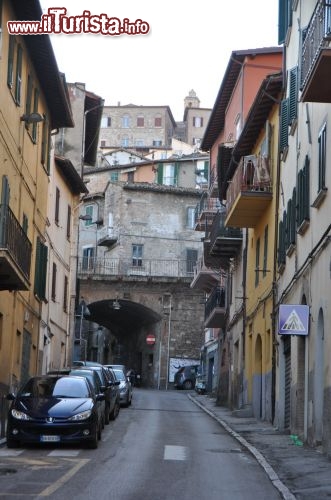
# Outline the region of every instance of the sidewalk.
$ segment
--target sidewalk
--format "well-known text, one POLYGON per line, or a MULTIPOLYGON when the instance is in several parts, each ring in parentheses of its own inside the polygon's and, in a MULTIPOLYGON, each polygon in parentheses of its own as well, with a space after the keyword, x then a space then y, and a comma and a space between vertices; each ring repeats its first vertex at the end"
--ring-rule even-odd
POLYGON ((257 420, 253 417, 238 417, 232 415, 232 411, 225 407, 216 406, 216 399, 206 395, 199 395, 193 392, 188 394, 189 399, 191 400, 217 421, 237 440, 254 455, 280 493, 281 498, 285 500, 318 500, 331 499, 331 460, 317 450, 304 445, 288 434, 281 433, 269 423, 257 420))

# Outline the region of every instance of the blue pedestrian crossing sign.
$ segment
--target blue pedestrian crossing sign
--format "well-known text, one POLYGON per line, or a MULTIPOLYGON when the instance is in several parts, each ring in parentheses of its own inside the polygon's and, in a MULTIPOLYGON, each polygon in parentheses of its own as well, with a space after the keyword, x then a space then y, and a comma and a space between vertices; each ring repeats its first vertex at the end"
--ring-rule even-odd
POLYGON ((279 308, 279 329, 278 333, 281 335, 308 335, 309 331, 309 306, 305 305, 297 305, 281 304, 279 308))

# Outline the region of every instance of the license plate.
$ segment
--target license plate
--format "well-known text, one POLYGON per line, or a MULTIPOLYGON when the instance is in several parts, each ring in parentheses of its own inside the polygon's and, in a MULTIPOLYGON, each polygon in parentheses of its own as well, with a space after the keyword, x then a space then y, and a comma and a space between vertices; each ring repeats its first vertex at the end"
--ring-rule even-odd
POLYGON ((40 437, 40 441, 43 442, 59 442, 60 440, 60 436, 54 435, 41 435, 40 437))

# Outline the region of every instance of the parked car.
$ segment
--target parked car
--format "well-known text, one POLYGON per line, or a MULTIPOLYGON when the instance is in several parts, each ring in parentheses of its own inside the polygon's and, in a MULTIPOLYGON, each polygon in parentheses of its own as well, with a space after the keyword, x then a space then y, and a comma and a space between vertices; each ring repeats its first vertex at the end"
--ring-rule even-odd
POLYGON ((120 382, 119 386, 120 396, 121 405, 126 407, 130 405, 131 405, 132 399, 132 393, 133 391, 130 379, 123 370, 122 368, 116 368, 118 367, 113 367, 117 365, 105 365, 113 370, 117 380, 118 381, 120 382))
POLYGON ((185 390, 194 389, 196 381, 196 376, 198 371, 199 365, 189 365, 181 367, 175 374, 174 379, 174 386, 178 389, 187 389, 185 390))
POLYGON ((6 435, 8 448, 16 447, 24 443, 83 443, 90 448, 97 448, 98 442, 101 438, 102 426, 102 413, 98 402, 106 397, 102 394, 96 394, 89 380, 85 377, 65 375, 44 375, 30 378, 17 394, 8 394, 6 398, 12 402, 8 414, 6 435))
POLYGON ((103 366, 102 364, 94 361, 88 361, 76 360, 78 361, 73 361, 73 366, 103 366))
POLYGON ((82 366, 78 367, 81 371, 88 370, 94 370, 99 377, 102 392, 105 394, 105 424, 108 425, 110 421, 116 419, 119 413, 121 404, 120 397, 120 392, 119 387, 120 385, 116 379, 110 375, 107 369, 102 365, 98 365, 94 366, 90 365, 88 366, 82 366))

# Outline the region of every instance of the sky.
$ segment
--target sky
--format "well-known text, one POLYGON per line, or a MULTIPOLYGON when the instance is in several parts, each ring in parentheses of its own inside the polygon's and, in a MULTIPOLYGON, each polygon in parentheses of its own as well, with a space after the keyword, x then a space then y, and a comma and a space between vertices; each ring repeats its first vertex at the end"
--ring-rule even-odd
POLYGON ((84 82, 87 90, 105 99, 105 105, 132 104, 147 106, 169 106, 176 121, 182 121, 184 110, 184 99, 192 89, 196 92, 202 108, 213 108, 232 51, 238 50, 277 46, 278 14, 278 0, 239 0, 235 1, 195 0, 160 1, 144 0, 62 0, 40 0, 42 8, 45 14, 49 8, 67 8, 66 16, 81 16, 85 10, 98 17, 105 13, 108 18, 127 19, 134 24, 139 18, 149 29, 147 34, 109 36, 100 34, 53 34, 51 39, 59 70, 65 74, 67 82, 84 82))

